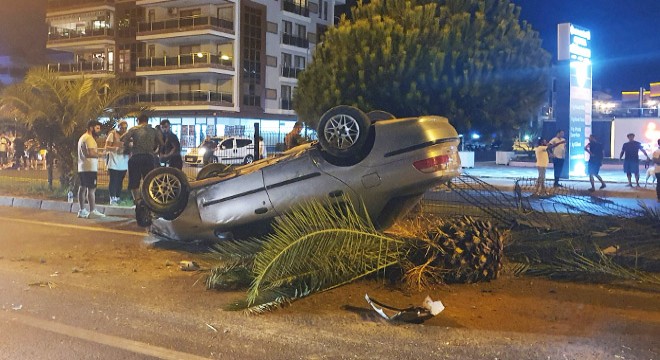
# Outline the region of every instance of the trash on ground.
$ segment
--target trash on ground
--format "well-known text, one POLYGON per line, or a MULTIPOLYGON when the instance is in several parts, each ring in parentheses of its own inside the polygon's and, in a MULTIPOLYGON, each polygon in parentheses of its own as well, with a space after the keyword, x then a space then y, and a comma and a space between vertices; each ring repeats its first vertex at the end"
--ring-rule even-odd
POLYGON ((55 277, 59 276, 59 271, 58 273, 57 271, 53 273, 49 276, 51 277, 55 277))
POLYGON ((206 324, 207 328, 208 327, 215 332, 219 332, 218 331, 216 328, 211 325, 207 323, 206 324))
POLYGON ((51 289, 57 287, 57 286, 54 282, 46 281, 38 281, 40 282, 35 282, 27 284, 30 286, 48 287, 51 289))
POLYGON ((192 261, 180 261, 179 264, 180 269, 184 271, 195 271, 200 270, 200 268, 198 264, 196 262, 192 261))
POLYGON ((603 249, 601 249, 601 252, 606 255, 612 255, 617 253, 620 247, 619 245, 612 245, 614 246, 610 246, 603 249))
POLYGON ((12 304, 12 310, 13 310, 17 311, 22 309, 22 305, 21 304, 17 304, 17 305, 12 304))
POLYGON ((403 322, 419 324, 437 315, 443 311, 445 307, 440 300, 434 301, 428 295, 423 301, 422 306, 418 306, 405 308, 397 308, 381 303, 365 294, 365 299, 374 310, 382 317, 391 322, 403 322), (391 314, 387 314, 386 310, 392 313, 391 314))

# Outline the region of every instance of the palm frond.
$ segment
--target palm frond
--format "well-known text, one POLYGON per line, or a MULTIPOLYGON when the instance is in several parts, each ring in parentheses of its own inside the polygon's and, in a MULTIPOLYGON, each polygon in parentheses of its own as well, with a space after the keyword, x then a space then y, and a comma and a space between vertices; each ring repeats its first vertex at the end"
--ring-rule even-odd
POLYGON ((263 248, 264 240, 253 238, 247 240, 225 241, 217 243, 212 246, 208 255, 212 259, 223 261, 252 261, 260 250, 263 248))
POLYGON ((288 305, 295 300, 308 296, 324 289, 315 289, 308 287, 305 283, 301 283, 296 286, 288 286, 275 289, 271 289, 260 293, 258 297, 250 304, 247 300, 241 300, 228 304, 224 309, 231 311, 243 311, 248 314, 253 315, 260 314, 280 308, 288 305))
POLYGON ((326 202, 311 202, 303 204, 288 214, 278 219, 274 227, 274 233, 266 237, 263 249, 254 259, 254 271, 255 277, 247 297, 247 304, 251 307, 259 304, 260 294, 293 286, 295 295, 307 294, 330 289, 347 283, 381 270, 398 262, 400 254, 399 248, 403 241, 378 233, 370 219, 361 216, 347 197, 338 203, 326 202))

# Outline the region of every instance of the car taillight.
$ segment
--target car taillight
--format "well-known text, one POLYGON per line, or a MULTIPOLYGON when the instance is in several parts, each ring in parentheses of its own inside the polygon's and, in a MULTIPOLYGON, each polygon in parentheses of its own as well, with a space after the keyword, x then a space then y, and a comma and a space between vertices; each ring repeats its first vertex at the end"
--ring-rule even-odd
POLYGON ((433 157, 422 160, 415 161, 413 164, 414 167, 421 172, 425 173, 429 173, 441 170, 447 169, 450 159, 450 155, 441 155, 433 157))

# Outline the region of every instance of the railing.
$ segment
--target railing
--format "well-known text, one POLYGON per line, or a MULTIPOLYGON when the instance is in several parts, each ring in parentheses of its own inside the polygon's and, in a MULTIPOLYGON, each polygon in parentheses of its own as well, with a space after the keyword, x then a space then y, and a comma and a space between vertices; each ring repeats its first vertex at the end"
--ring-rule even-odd
POLYGON ((210 26, 218 28, 228 33, 234 33, 234 22, 230 20, 206 16, 194 16, 190 17, 183 17, 165 20, 148 22, 140 22, 138 25, 138 34, 152 32, 161 32, 164 30, 184 30, 210 26))
POLYGON ((216 55, 205 52, 198 52, 200 53, 184 54, 173 56, 152 57, 142 58, 138 58, 138 69, 161 68, 187 68, 205 66, 211 65, 233 69, 233 59, 225 55, 216 55))
POLYGON ((293 3, 295 2, 287 1, 283 1, 283 10, 289 12, 307 17, 309 17, 309 8, 293 3))
POLYGON ((281 109, 286 110, 294 110, 293 105, 293 101, 288 99, 282 99, 281 102, 281 109))
POLYGON ((292 78, 297 78, 298 76, 304 69, 293 68, 287 67, 282 67, 281 70, 281 74, 283 77, 292 78))
POLYGON ((55 28, 55 31, 51 30, 48 35, 48 41, 57 40, 78 39, 82 38, 91 37, 98 37, 102 36, 113 37, 114 35, 114 29, 109 28, 97 29, 93 29, 89 28, 82 31, 75 30, 71 29, 55 28))
POLYGON ((296 36, 291 34, 283 33, 282 36, 282 42, 283 44, 295 46, 305 48, 309 48, 309 41, 305 38, 298 36, 296 36))
POLYGON ((223 103, 227 105, 233 105, 233 97, 232 93, 227 93, 204 90, 196 90, 196 91, 172 93, 157 93, 149 94, 145 93, 137 95, 136 103, 170 103, 173 105, 177 105, 177 103, 223 103))
POLYGON ((48 64, 47 67, 49 71, 60 72, 112 72, 114 69, 105 62, 101 62, 91 61, 89 62, 67 63, 58 63, 48 64))

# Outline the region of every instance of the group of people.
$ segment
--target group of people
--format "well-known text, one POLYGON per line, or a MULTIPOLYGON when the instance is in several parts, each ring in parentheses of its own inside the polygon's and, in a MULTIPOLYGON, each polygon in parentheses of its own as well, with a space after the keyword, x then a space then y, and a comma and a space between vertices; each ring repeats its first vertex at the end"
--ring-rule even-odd
MULTIPOLYGON (((535 149, 536 161, 538 176, 535 188, 535 195, 548 195, 545 185, 545 173, 551 157, 553 162, 554 180, 553 187, 563 187, 559 182, 564 164, 566 153, 566 141, 563 130, 559 130, 549 142, 544 139, 539 139, 538 145, 535 149)), ((628 142, 623 144, 619 159, 623 159, 623 169, 627 176, 628 183, 626 186, 633 188, 632 177, 635 176, 636 186, 640 187, 639 183, 640 151, 646 156, 647 160, 655 165, 655 175, 658 180, 656 186, 657 198, 660 203, 660 157, 660 139, 658 139, 658 148, 650 158, 640 142, 634 140, 635 133, 627 134, 628 142)), ((589 155, 587 170, 591 186, 588 191, 595 192, 595 178, 600 182, 600 189, 606 188, 606 183, 599 174, 604 156, 604 149, 603 144, 599 142, 595 135, 591 134, 589 138, 589 143, 585 146, 585 150, 589 155)))
MULTIPOLYGON (((171 130, 171 123, 166 119, 161 121, 159 125, 154 128, 148 122, 148 117, 144 114, 137 117, 137 125, 129 129, 126 120, 119 121, 116 128, 109 133, 106 142, 106 160, 110 177, 109 188, 110 204, 114 205, 119 202, 123 181, 128 172, 128 187, 135 202, 140 198, 140 183, 147 173, 158 166, 167 166, 182 169, 183 165, 181 154, 181 147, 178 137, 171 130)), ((78 202, 80 206, 78 217, 85 218, 97 218, 106 216, 96 209, 95 192, 97 186, 99 153, 96 140, 101 130, 101 124, 96 120, 90 120, 87 125, 87 130, 80 138, 78 142, 78 170, 80 185, 78 192, 78 202), (85 200, 89 206, 89 210, 85 208, 85 200)))
POLYGON ((0 169, 10 168, 16 170, 29 169, 37 169, 38 167, 40 146, 39 142, 35 139, 24 140, 20 133, 15 133, 17 134, 8 136, 4 133, 0 133, 0 169))

